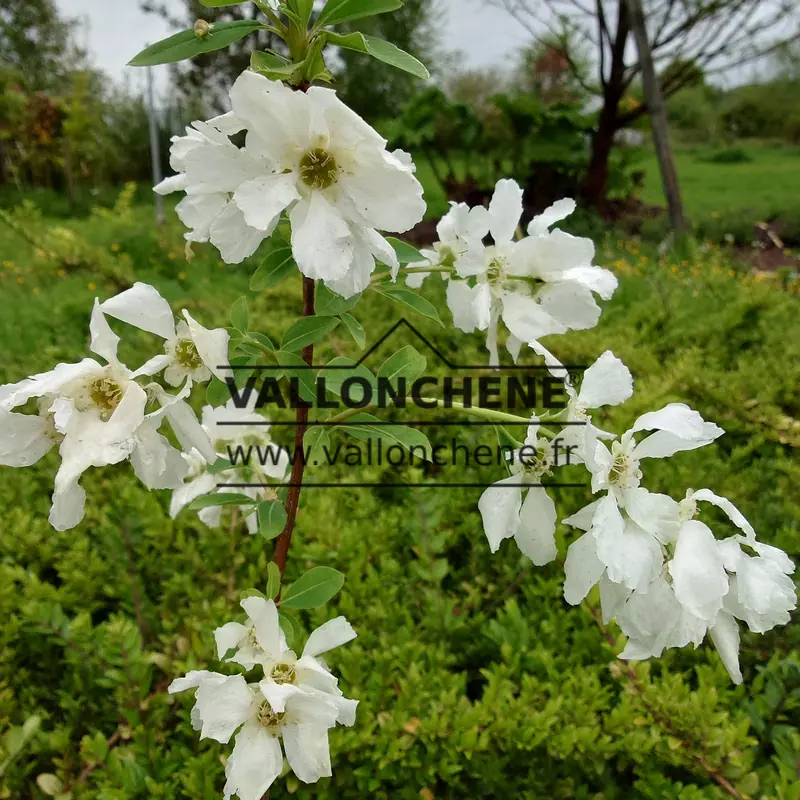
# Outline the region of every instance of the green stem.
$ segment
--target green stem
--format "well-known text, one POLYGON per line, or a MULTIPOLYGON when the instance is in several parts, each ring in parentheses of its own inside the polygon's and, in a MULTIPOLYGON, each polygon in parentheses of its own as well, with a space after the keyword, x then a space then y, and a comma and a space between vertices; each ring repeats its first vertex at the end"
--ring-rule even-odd
POLYGON ((444 400, 426 397, 422 398, 425 402, 436 403, 438 407, 449 410, 455 409, 462 410, 466 413, 492 421, 501 422, 510 422, 523 424, 529 424, 531 419, 494 410, 486 409, 478 407, 468 407, 461 403, 455 401, 451 401, 446 405, 444 400))
MULTIPOLYGON (((425 267, 405 268, 401 271, 405 274, 422 273, 453 273, 453 269, 449 267, 425 267)), ((371 279, 371 283, 379 283, 387 277, 387 273, 382 273, 377 275, 376 275, 371 279)))

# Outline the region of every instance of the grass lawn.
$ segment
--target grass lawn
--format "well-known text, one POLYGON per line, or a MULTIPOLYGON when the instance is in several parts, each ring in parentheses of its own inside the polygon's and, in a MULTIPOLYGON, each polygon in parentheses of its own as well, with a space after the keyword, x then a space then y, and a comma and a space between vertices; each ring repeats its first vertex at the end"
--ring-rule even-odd
MULTIPOLYGON (((491 557, 476 506, 480 490, 401 489, 389 487, 304 493, 288 571, 292 580, 313 564, 331 565, 346 574, 345 588, 329 608, 302 614, 305 631, 340 612, 350 619, 360 638, 330 655, 346 695, 361 699, 356 727, 331 732, 334 777, 308 787, 290 777, 275 786, 270 797, 400 800, 478 797, 714 800, 728 796, 719 779, 732 783, 743 797, 794 798, 800 796, 797 705, 800 628, 796 623, 761 637, 742 633, 743 687, 733 687, 712 647, 671 651, 661 660, 635 666, 635 682, 615 658, 623 644, 613 624, 603 632, 592 615, 598 596, 573 609, 561 600, 564 555, 575 534, 559 526, 559 563, 536 569, 509 542, 491 557)), ((224 745, 199 741, 188 720, 191 698, 166 694, 168 682, 190 669, 218 669, 211 630, 234 617, 240 589, 264 585, 271 546, 238 530, 209 530, 190 512, 168 519, 169 493, 145 491, 126 465, 87 473, 88 517, 77 530, 57 534, 46 522, 56 454, 31 469, 0 472, 0 798, 41 799, 36 776, 55 772, 72 800, 215 800, 222 795, 224 745), (41 733, 25 741, 20 726, 37 719, 41 733)), ((718 249, 660 263, 654 251, 613 237, 598 246, 599 260, 615 268, 622 283, 596 330, 566 335, 546 342, 563 361, 588 364, 609 348, 631 366, 638 392, 627 404, 598 414, 600 427, 622 433, 640 413, 683 400, 728 431, 716 445, 646 465, 645 486, 681 498, 687 488, 709 488, 734 500, 764 540, 800 558, 800 399, 800 321, 795 294, 735 272, 718 249)), ((227 308, 241 295, 249 296, 253 327, 276 340, 300 311, 299 280, 291 277, 269 292, 250 294, 249 277, 258 262, 228 268, 205 246, 186 264, 180 227, 172 217, 164 231, 154 229, 150 207, 123 207, 79 221, 21 220, 35 246, 0 225, 1 384, 85 356, 90 302, 110 295, 129 279, 146 280, 208 327, 226 324, 227 308)), ((466 336, 451 327, 440 281, 428 280, 422 292, 440 307, 446 328, 420 317, 409 318, 446 354, 462 364, 486 358, 481 336, 466 336)), ((435 476, 419 468, 365 467, 358 479, 382 484, 431 480, 491 483, 502 475, 473 464, 435 476)), ((374 342, 402 313, 389 299, 368 292, 353 312, 374 342)), ((338 328, 320 345, 318 358, 360 354, 346 333, 338 328)), ((589 489, 560 489, 557 501, 562 518, 589 501, 589 489)), ((154 343, 127 330, 122 357, 137 365, 154 343)), ((353 472, 338 467, 321 471, 318 480, 352 482, 353 472)), ((492 442, 492 430, 464 430, 464 443, 492 442)), ((759 171, 747 164, 712 169, 747 174, 755 184, 759 171)), ((434 443, 452 435, 451 427, 425 429, 434 443)), ((382 357, 415 340, 403 334, 382 357)), ((715 517, 719 537, 733 532, 715 517)))
MULTIPOLYGON (((745 143, 734 148, 743 152, 748 160, 737 163, 720 163, 708 159, 725 150, 706 147, 676 147, 676 163, 686 208, 693 220, 736 212, 747 212, 760 220, 788 212, 800 217, 800 201, 798 191, 800 184, 800 147, 779 147, 745 143)), ((657 160, 650 152, 640 163, 646 177, 641 199, 652 205, 664 205, 664 197, 657 160)))

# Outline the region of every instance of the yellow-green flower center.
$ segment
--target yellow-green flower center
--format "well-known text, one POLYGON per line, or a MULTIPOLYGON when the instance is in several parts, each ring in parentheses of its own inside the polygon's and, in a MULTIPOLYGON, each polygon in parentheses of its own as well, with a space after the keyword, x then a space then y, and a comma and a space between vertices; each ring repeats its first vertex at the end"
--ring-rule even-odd
POLYGON ((507 273, 507 264, 505 260, 498 257, 491 260, 488 266, 487 273, 488 282, 493 285, 501 284, 505 281, 507 273))
POLYGON ((203 363, 195 344, 191 339, 183 339, 178 341, 175 347, 175 358, 179 365, 188 370, 193 371, 202 367, 203 363))
POLYGON ((296 679, 296 671, 294 666, 289 664, 278 664, 273 668, 271 676, 274 681, 279 684, 294 684, 296 679))
POLYGON ((106 377, 94 379, 89 385, 88 391, 91 402, 98 409, 105 414, 113 412, 118 406, 122 399, 124 393, 122 388, 117 381, 112 378, 106 377))
POLYGON ((329 152, 322 148, 316 148, 305 153, 302 157, 300 163, 300 172, 303 182, 312 189, 326 189, 335 183, 338 175, 338 166, 335 159, 329 152))
POLYGON ((270 729, 274 729, 280 726, 285 716, 285 712, 275 712, 268 701, 264 700, 258 710, 256 716, 259 723, 264 727, 270 729))

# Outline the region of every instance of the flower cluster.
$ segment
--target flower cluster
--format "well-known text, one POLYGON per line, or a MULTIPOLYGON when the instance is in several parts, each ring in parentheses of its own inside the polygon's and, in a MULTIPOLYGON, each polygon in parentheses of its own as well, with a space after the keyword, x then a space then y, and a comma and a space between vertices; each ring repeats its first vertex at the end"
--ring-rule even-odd
POLYGON ((34 375, 18 383, 0 387, 0 466, 25 467, 35 463, 57 446, 62 461, 56 475, 50 522, 58 531, 73 528, 83 519, 86 495, 79 482, 86 469, 130 461, 137 476, 149 489, 174 489, 180 487, 190 470, 181 453, 159 431, 166 420, 185 453, 196 452, 210 462, 216 455, 210 439, 186 401, 194 383, 208 381, 228 360, 228 333, 223 329, 207 330, 186 313, 177 324, 167 301, 150 285, 139 283, 102 304, 96 299, 90 322, 90 350, 105 363, 87 357, 79 363, 57 365, 52 371, 34 375), (119 337, 111 330, 107 317, 118 319, 163 338, 163 351, 135 370, 130 369, 118 358, 119 337), (153 379, 159 376, 178 391, 173 395, 153 379))
POLYGON ((415 271, 407 277, 408 286, 417 287, 426 276, 425 268, 431 266, 448 278, 447 301, 456 327, 465 332, 486 331, 491 366, 499 365, 498 326, 501 318, 510 332, 507 347, 515 362, 524 343, 533 346, 541 337, 595 327, 601 312, 592 294, 608 300, 617 288, 617 279, 610 271, 593 265, 594 245, 589 239, 575 237, 559 229, 551 230, 554 224, 570 215, 575 209, 574 201, 563 199, 532 220, 527 229, 528 237, 517 236, 523 212, 523 191, 513 180, 503 179, 498 182, 488 210, 481 206, 470 208, 464 204, 454 204, 436 229, 440 238, 432 251, 422 251, 427 260, 410 265, 415 271), (493 243, 485 244, 490 235, 493 243))
POLYGON ((248 597, 240 603, 248 617, 245 623, 231 622, 214 631, 219 658, 240 665, 246 670, 259 669, 264 678, 255 683, 248 683, 242 675, 229 676, 206 671, 192 671, 169 686, 170 694, 197 688, 191 724, 205 737, 227 744, 237 731, 234 749, 226 764, 225 799, 237 794, 241 800, 260 800, 284 770, 280 739, 290 768, 301 781, 311 783, 332 774, 327 732, 338 724, 353 726, 358 702, 344 697, 336 678, 328 669, 321 655, 356 638, 356 634, 344 617, 333 619, 314 631, 308 639, 300 657, 287 647, 275 602, 259 597, 248 597))
POLYGON ((230 92, 232 112, 187 129, 187 136, 173 138, 171 164, 178 174, 157 185, 156 192, 186 191, 186 196, 176 207, 180 217, 190 230, 186 237, 191 242, 212 242, 227 263, 239 263, 252 254, 275 230, 285 213, 291 225, 291 246, 296 264, 305 276, 323 281, 331 290, 347 298, 365 290, 377 260, 396 271, 400 268, 393 247, 376 231, 405 232, 421 220, 426 208, 410 157, 402 151, 387 152, 385 140, 337 98, 334 91, 316 87, 300 93, 248 70, 238 79, 230 92), (245 145, 237 148, 230 136, 245 131, 245 145))

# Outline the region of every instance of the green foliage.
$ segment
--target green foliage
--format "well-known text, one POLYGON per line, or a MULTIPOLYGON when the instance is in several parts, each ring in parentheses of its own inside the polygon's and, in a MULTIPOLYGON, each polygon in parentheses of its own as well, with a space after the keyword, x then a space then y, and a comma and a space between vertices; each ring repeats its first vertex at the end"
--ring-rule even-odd
MULTIPOLYGON (((397 489, 384 484, 456 480, 488 483, 502 476, 471 465, 436 474, 431 467, 364 466, 357 478, 384 487, 305 490, 285 580, 296 583, 314 564, 325 564, 345 576, 345 586, 325 608, 301 609, 280 619, 298 652, 312 628, 340 614, 347 615, 359 638, 329 655, 346 696, 361 699, 356 726, 331 733, 333 777, 309 787, 290 776, 271 791, 272 798, 448 798, 479 797, 721 800, 727 796, 714 775, 731 783, 743 796, 784 799, 798 796, 797 672, 800 630, 796 622, 762 637, 743 632, 744 687, 733 687, 712 648, 678 650, 630 672, 614 658, 623 644, 600 630, 588 608, 569 609, 561 599, 562 567, 535 569, 510 545, 490 556, 476 508, 479 489, 397 489)), ((218 800, 224 783, 223 746, 199 741, 190 721, 191 697, 166 693, 171 680, 191 669, 239 670, 217 661, 212 629, 237 617, 242 586, 272 594, 279 590, 265 540, 225 528, 209 531, 190 510, 170 521, 167 494, 145 491, 125 466, 89 473, 87 519, 75 532, 55 533, 46 520, 56 459, 53 454, 30 470, 3 470, 0 495, 0 797, 40 800, 39 775, 54 775, 75 800, 139 798, 218 800)), ((598 246, 598 260, 616 268, 622 283, 596 330, 560 336, 556 353, 565 361, 588 364, 608 347, 632 366, 638 390, 631 402, 598 415, 601 428, 622 432, 638 414, 672 401, 685 400, 728 432, 715 446, 647 464, 646 483, 654 492, 707 486, 734 499, 764 540, 800 557, 798 483, 800 336, 795 294, 733 274, 719 249, 658 256, 638 242, 612 239, 598 246)), ((109 279, 82 265, 60 277, 52 270, 37 270, 33 244, 1 227, 3 312, 0 318, 3 383, 83 356, 91 298, 116 291, 109 279)), ((257 260, 232 270, 209 248, 199 246, 191 265, 182 261, 182 228, 171 219, 164 232, 153 229, 151 207, 132 207, 126 215, 98 214, 69 225, 81 247, 125 255, 139 280, 153 283, 171 301, 211 325, 224 325, 230 305, 245 293, 257 260)), ((296 276, 249 300, 250 325, 276 341, 299 312, 301 280, 296 276)), ((466 362, 483 357, 481 336, 465 337, 421 316, 415 323, 449 356, 466 362)), ((354 312, 374 336, 402 312, 386 296, 368 291, 354 312)), ((342 325, 318 343, 320 364, 355 352, 342 325)), ((311 481, 351 483, 355 473, 340 466, 315 469, 311 481)), ((456 435, 467 446, 496 441, 493 429, 464 428, 456 435)), ((584 505, 589 488, 561 491, 558 501, 565 514, 584 505)), ((151 350, 148 337, 131 332, 123 343, 133 351, 129 363, 151 350)), ((441 282, 428 281, 427 298, 443 308, 441 282)), ((446 441, 453 429, 426 427, 432 442, 446 441)), ((394 349, 420 343, 400 330, 394 349)), ((574 534, 558 529, 561 556, 574 534)), ((289 433, 275 427, 276 440, 287 446, 289 433)), ((62 226, 40 218, 39 231, 62 226)), ((378 370, 391 351, 367 366, 378 370)))

